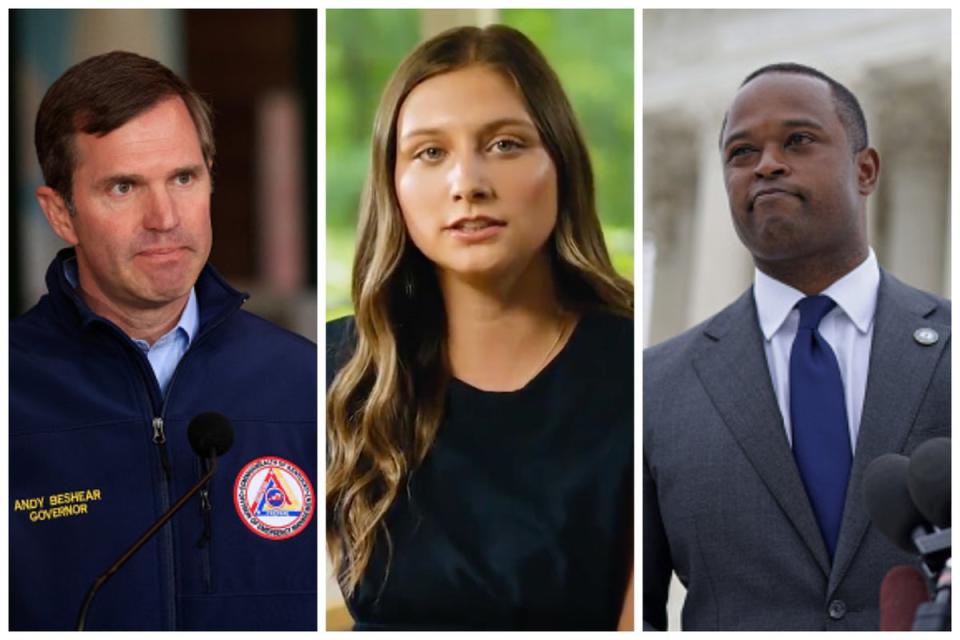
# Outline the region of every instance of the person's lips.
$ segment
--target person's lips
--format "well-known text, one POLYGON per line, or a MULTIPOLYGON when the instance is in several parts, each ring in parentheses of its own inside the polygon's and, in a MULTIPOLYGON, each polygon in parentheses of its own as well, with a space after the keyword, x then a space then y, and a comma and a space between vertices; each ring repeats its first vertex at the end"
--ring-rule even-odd
POLYGON ((457 219, 443 229, 454 238, 459 241, 470 243, 485 241, 497 237, 506 225, 505 221, 486 216, 470 216, 457 219))
POLYGON ((165 246, 161 247, 153 247, 141 250, 136 254, 145 258, 158 259, 173 258, 179 256, 181 252, 185 251, 187 247, 177 246, 165 246))
POLYGON ((758 202, 768 198, 778 198, 787 197, 800 198, 799 194, 789 189, 778 187, 767 187, 758 190, 751 195, 750 200, 750 207, 753 208, 758 202))
POLYGON ((470 216, 460 218, 445 227, 445 230, 469 232, 482 230, 492 226, 502 227, 507 225, 504 221, 494 218, 486 216, 470 216))

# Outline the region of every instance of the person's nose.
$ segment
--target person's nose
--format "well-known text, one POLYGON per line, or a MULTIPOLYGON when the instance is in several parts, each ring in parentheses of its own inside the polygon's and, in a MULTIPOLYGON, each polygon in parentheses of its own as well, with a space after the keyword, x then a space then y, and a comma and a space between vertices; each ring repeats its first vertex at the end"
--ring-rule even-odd
POLYGON ((477 153, 466 153, 458 156, 452 166, 448 175, 451 195, 454 202, 466 201, 468 203, 478 202, 490 199, 494 196, 494 192, 484 159, 477 153))
POLYGON ((143 216, 143 228, 154 231, 168 231, 175 228, 179 225, 179 215, 177 202, 173 195, 166 188, 150 188, 143 216))
POLYGON ((758 161, 754 169, 755 175, 759 178, 766 178, 781 177, 790 174, 790 168, 783 156, 783 149, 779 145, 769 144, 762 148, 758 161))

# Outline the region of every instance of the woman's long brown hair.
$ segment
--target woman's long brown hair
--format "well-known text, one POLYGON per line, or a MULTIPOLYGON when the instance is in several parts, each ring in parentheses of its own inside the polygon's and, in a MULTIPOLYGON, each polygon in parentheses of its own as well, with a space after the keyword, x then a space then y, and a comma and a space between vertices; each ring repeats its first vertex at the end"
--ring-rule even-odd
POLYGON ((445 349, 446 317, 434 267, 409 239, 394 188, 397 113, 413 87, 433 76, 475 64, 488 66, 509 78, 520 93, 557 170, 558 218, 548 248, 563 301, 581 311, 600 310, 633 317, 633 285, 614 271, 607 252, 595 207, 593 175, 586 146, 559 80, 537 48, 522 33, 500 24, 483 28, 465 27, 449 30, 421 44, 400 65, 385 90, 375 119, 370 170, 359 210, 359 229, 352 281, 356 339, 352 354, 333 380, 327 395, 327 544, 341 587, 348 598, 362 579, 379 534, 384 536, 389 560, 392 547, 384 518, 410 473, 425 459, 443 418, 445 393, 450 376, 445 349))

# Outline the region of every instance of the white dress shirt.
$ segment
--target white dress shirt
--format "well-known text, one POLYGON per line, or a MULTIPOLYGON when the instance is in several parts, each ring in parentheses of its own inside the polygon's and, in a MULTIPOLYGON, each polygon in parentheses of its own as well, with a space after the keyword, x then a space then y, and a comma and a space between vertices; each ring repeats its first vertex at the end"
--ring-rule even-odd
MULTIPOLYGON (((871 247, 867 259, 853 270, 821 292, 835 301, 837 305, 822 319, 818 331, 830 345, 837 359, 843 384, 851 447, 851 451, 855 452, 866 387, 880 274, 875 255, 871 247)), ((799 320, 799 312, 794 306, 805 294, 755 269, 754 293, 768 367, 784 424, 788 441, 792 444, 789 368, 790 355, 799 320)))

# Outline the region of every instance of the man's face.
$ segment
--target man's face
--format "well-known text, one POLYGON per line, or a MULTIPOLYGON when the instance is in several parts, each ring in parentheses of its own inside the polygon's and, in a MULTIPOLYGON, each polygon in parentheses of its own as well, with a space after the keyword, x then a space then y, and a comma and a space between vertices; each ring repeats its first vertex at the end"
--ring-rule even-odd
POLYGON ((867 149, 855 154, 837 112, 829 85, 820 79, 793 73, 772 72, 759 76, 740 89, 729 111, 722 141, 725 185, 736 232, 759 264, 819 257, 828 260, 866 250, 864 199, 875 188, 879 162, 875 150, 867 149))
POLYGON ((72 179, 75 214, 53 225, 59 236, 76 247, 81 290, 85 296, 129 312, 183 303, 209 255, 212 236, 209 209, 212 182, 204 160, 196 128, 183 101, 178 97, 167 98, 104 136, 76 133, 74 140, 76 163, 72 179))

